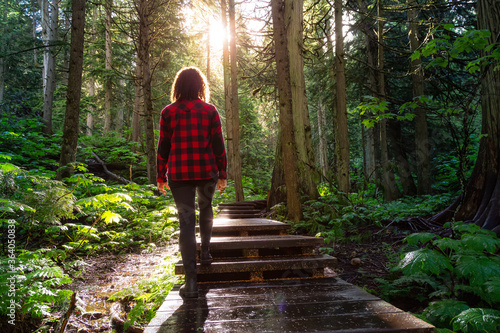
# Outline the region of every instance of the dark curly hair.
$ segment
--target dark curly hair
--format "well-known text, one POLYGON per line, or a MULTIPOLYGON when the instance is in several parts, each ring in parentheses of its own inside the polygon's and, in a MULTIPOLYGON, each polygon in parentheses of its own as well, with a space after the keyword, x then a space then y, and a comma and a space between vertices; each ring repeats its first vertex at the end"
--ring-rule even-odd
POLYGON ((207 80, 204 74, 196 67, 185 67, 178 71, 172 85, 171 94, 171 101, 173 102, 183 100, 191 100, 200 99, 208 103, 210 96, 209 88, 207 80))

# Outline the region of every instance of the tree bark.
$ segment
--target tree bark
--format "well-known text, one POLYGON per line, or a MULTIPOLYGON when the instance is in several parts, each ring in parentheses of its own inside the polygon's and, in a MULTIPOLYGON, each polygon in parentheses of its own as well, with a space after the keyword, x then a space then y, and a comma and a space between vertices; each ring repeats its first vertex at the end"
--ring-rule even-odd
MULTIPOLYGON (((392 170, 392 164, 389 158, 387 134, 387 120, 383 119, 380 123, 380 136, 381 156, 382 178, 382 184, 384 191, 384 201, 387 202, 395 200, 400 197, 400 192, 396 184, 394 174, 392 170)), ((378 80, 378 93, 380 102, 385 101, 385 86, 384 63, 384 48, 383 44, 384 22, 382 17, 383 9, 382 1, 380 0, 378 2, 378 80)))
MULTIPOLYGON (((431 221, 442 223, 453 220, 460 221, 469 221, 475 223, 483 228, 495 231, 500 236, 500 96, 498 92, 500 88, 500 71, 493 68, 498 65, 498 60, 482 68, 483 78, 481 84, 482 132, 478 154, 475 166, 466 188, 452 205, 432 218, 431 221)), ((486 29, 491 32, 491 36, 488 40, 489 44, 498 43, 500 32, 500 2, 493 0, 478 0, 477 7, 479 29, 486 29)))
POLYGON ((118 104, 118 109, 116 113, 115 130, 117 134, 120 138, 123 134, 125 111, 126 107, 127 108, 125 96, 125 87, 126 83, 124 79, 120 79, 119 82, 119 91, 116 93, 120 96, 121 96, 119 105, 118 104))
MULTIPOLYGON (((431 193, 432 178, 430 168, 430 159, 427 117, 426 110, 420 106, 415 109, 415 141, 416 153, 417 175, 417 181, 418 195, 431 193)), ((418 21, 417 0, 408 0, 408 10, 409 30, 410 50, 413 54, 420 47, 418 21)), ((411 69, 414 101, 418 103, 418 98, 424 95, 424 78, 422 64, 420 57, 411 61, 411 69)))
POLYGON ((345 67, 344 64, 344 43, 342 17, 342 0, 335 0, 334 6, 335 18, 335 35, 336 37, 335 52, 336 86, 336 101, 335 124, 335 144, 337 159, 336 175, 338 186, 340 191, 346 193, 350 193, 349 166, 350 162, 349 151, 349 143, 347 119, 346 92, 345 67))
POLYGON ((234 0, 229 0, 229 17, 231 41, 230 46, 231 80, 231 110, 233 123, 232 128, 233 133, 232 134, 233 149, 232 153, 233 171, 235 186, 236 201, 239 202, 244 200, 244 196, 242 180, 242 173, 240 149, 239 120, 239 109, 238 86, 238 78, 236 38, 235 5, 234 0))
POLYGON ((228 159, 228 178, 233 179, 233 171, 234 163, 232 160, 234 147, 233 149, 233 114, 231 102, 231 73, 229 55, 228 30, 227 8, 227 4, 226 0, 221 0, 221 17, 223 28, 225 33, 223 37, 223 76, 225 108, 226 128, 226 152, 228 159))
POLYGON ((154 134, 154 127, 151 78, 149 50, 150 46, 149 33, 149 18, 151 14, 148 0, 139 0, 139 4, 138 8, 139 12, 139 51, 140 62, 142 65, 142 85, 145 126, 145 141, 147 164, 147 170, 148 180, 150 184, 156 184, 156 148, 154 134))
POLYGON ((284 10, 285 2, 282 0, 271 0, 273 24, 273 32, 275 47, 275 52, 279 98, 280 120, 280 131, 283 159, 284 175, 286 187, 288 218, 293 221, 299 221, 302 217, 302 210, 297 180, 298 176, 297 153, 294 134, 294 130, 292 106, 292 95, 290 81, 290 67, 284 10))
POLYGON ((104 123, 103 132, 107 133, 111 130, 112 122, 112 103, 113 91, 111 75, 112 67, 112 43, 111 28, 112 10, 113 0, 106 0, 105 3, 105 74, 105 92, 104 123))
POLYGON ((89 111, 87 112, 86 127, 86 132, 88 136, 91 136, 93 132, 95 120, 94 122, 94 115, 96 111, 94 104, 95 104, 95 81, 94 77, 90 76, 88 79, 89 98, 91 99, 91 103, 93 103, 89 105, 89 111))
POLYGON ((142 66, 139 55, 137 55, 136 70, 134 80, 134 107, 132 121, 132 141, 140 144, 142 135, 141 130, 141 115, 143 102, 142 95, 142 66))
POLYGON ((408 160, 408 155, 406 150, 401 128, 401 123, 397 120, 392 119, 388 121, 388 138, 392 145, 392 150, 394 154, 395 160, 397 164, 397 169, 400 179, 403 191, 403 195, 412 196, 417 195, 417 188, 414 181, 411 171, 410 164, 408 160))
POLYGON ((44 127, 43 132, 46 134, 52 134, 52 124, 53 104, 55 87, 56 69, 56 52, 53 50, 55 42, 57 39, 58 17, 59 7, 59 0, 54 0, 51 2, 48 0, 42 0, 42 36, 45 48, 44 49, 43 91, 44 95, 43 112, 44 127))
POLYGON ((72 169, 67 165, 76 161, 77 144, 79 132, 79 120, 82 80, 83 64, 84 38, 85 16, 85 0, 73 0, 72 7, 71 39, 70 52, 69 75, 65 116, 60 159, 59 163, 60 167, 58 174, 58 179, 70 176, 72 169))
POLYGON ((291 93, 295 143, 297 151, 298 165, 298 179, 300 192, 312 200, 319 196, 314 178, 315 174, 316 176, 314 151, 312 145, 311 125, 307 103, 305 82, 303 68, 303 0, 284 0, 284 6, 285 24, 289 62, 291 93))
POLYGON ((324 105, 320 100, 318 107, 317 115, 318 125, 319 147, 319 154, 320 166, 322 177, 324 181, 329 181, 329 175, 330 173, 327 154, 327 139, 326 132, 323 130, 326 125, 326 117, 325 113, 326 113, 324 105))
MULTIPOLYGON (((89 111, 87 112, 86 127, 86 132, 88 136, 92 135, 94 129, 95 121, 94 117, 97 111, 95 106, 96 104, 95 81, 95 77, 89 74, 88 79, 89 98, 91 99, 91 103, 89 106, 89 111)), ((97 21, 97 10, 95 6, 92 10, 92 20, 97 21)), ((92 30, 92 36, 97 36, 97 30, 95 25, 92 25, 91 32, 92 30)), ((90 54, 91 58, 95 57, 96 51, 94 48, 90 48, 90 54)), ((95 37, 93 37, 93 41, 95 41, 95 37)))

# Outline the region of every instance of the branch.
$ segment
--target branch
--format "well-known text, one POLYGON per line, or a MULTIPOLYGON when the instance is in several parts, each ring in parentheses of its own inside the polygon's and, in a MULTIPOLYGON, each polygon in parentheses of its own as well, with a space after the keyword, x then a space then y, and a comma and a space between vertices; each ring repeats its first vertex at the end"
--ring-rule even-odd
POLYGON ((102 161, 96 153, 92 151, 92 153, 95 159, 101 164, 103 168, 105 173, 112 178, 117 181, 123 184, 128 184, 132 183, 132 182, 108 170, 108 169, 104 162, 105 161, 102 161))

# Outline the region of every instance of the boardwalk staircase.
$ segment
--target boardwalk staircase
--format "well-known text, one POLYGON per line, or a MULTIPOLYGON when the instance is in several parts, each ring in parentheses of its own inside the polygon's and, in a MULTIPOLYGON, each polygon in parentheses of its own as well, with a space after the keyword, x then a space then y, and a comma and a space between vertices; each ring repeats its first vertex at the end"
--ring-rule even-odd
MULTIPOLYGON (((325 277, 325 267, 335 267, 337 259, 331 256, 318 254, 318 248, 324 244, 321 238, 289 234, 289 224, 261 218, 261 212, 265 209, 266 201, 253 201, 219 205, 220 211, 214 222, 211 251, 214 261, 210 266, 197 266, 200 295, 199 299, 182 301, 178 293, 179 286, 174 287, 155 317, 146 328, 145 332, 273 332, 435 332, 434 327, 374 296, 336 277, 325 277)), ((185 274, 181 261, 175 267, 176 274, 185 274)))
MULTIPOLYGON (((288 235, 289 225, 284 223, 258 218, 267 203, 259 201, 219 205, 221 210, 213 225, 213 237, 211 241, 211 253, 215 261, 209 266, 198 265, 198 282, 233 282, 237 281, 258 282, 280 279, 303 278, 320 278, 324 276, 324 268, 336 266, 336 258, 326 255, 317 255, 315 249, 325 244, 321 238, 295 235, 288 235)), ((176 274, 184 274, 182 263, 178 263, 176 267, 176 274)), ((198 241, 198 251, 201 246, 198 241)))

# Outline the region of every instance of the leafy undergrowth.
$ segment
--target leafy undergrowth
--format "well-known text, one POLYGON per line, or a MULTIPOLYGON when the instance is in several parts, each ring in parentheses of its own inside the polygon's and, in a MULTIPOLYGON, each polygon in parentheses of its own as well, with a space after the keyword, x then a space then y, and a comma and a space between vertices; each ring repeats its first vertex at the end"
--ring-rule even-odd
POLYGON ((178 234, 178 223, 171 196, 158 196, 154 187, 147 185, 111 185, 87 171, 83 165, 75 165, 77 172, 64 182, 54 180, 48 175, 25 171, 12 164, 4 163, 0 165, 0 227, 2 231, 2 246, 0 260, 0 278, 10 283, 0 285, 1 332, 18 331, 48 331, 59 325, 70 304, 71 295, 76 292, 77 320, 85 322, 91 319, 90 309, 94 306, 95 294, 84 287, 97 283, 104 284, 117 293, 110 299, 111 294, 99 292, 121 307, 113 312, 128 314, 124 316, 116 316, 123 325, 145 325, 152 317, 175 282, 172 265, 177 256, 167 255, 151 267, 141 267, 134 274, 132 266, 120 267, 120 256, 131 257, 138 253, 146 257, 173 242, 178 234), (102 260, 108 261, 101 274, 91 266, 102 260), (127 274, 137 275, 130 286, 124 279, 127 274), (80 281, 87 281, 83 288, 80 281), (112 289, 110 284, 114 280, 112 289))
MULTIPOLYGON (((337 257, 339 264, 335 271, 342 278, 373 293, 406 311, 410 311, 436 326, 440 332, 496 332, 500 330, 500 271, 500 241, 496 235, 473 224, 455 223, 437 227, 424 218, 416 218, 412 216, 429 216, 448 206, 452 195, 423 196, 416 198, 405 198, 386 204, 355 194, 348 197, 325 188, 320 198, 304 204, 304 220, 291 224, 293 232, 321 236, 325 239, 325 245, 320 251, 337 257)), ((286 220, 286 207, 278 204, 270 215, 275 219, 286 220)))

